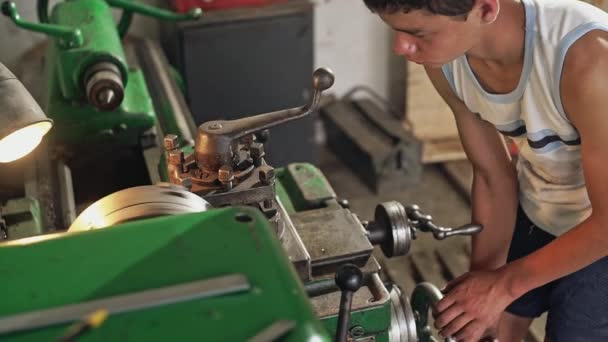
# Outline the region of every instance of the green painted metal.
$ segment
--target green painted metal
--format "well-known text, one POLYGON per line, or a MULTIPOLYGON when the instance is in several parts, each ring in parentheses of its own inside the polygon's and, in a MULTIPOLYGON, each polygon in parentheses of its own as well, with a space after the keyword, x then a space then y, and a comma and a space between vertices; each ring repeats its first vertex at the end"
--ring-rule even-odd
POLYGON ((288 190, 282 181, 280 181, 286 177, 282 174, 286 172, 286 169, 282 168, 277 170, 277 178, 279 181, 275 183, 275 188, 276 194, 288 215, 293 215, 297 212, 290 198, 290 194, 288 190))
POLYGON ((169 134, 173 134, 178 136, 179 141, 180 145, 184 143, 179 125, 175 118, 177 118, 173 110, 171 103, 169 103, 167 99, 164 98, 158 101, 159 107, 157 113, 159 121, 163 123, 163 132, 165 135, 169 134))
MULTIPOLYGON (((129 144, 134 146, 138 143, 142 132, 152 127, 156 122, 156 114, 141 70, 134 69, 128 72, 130 81, 125 88, 125 96, 121 105, 115 110, 111 112, 101 112, 86 103, 79 103, 63 97, 57 84, 58 78, 52 75, 49 79, 49 85, 45 100, 45 108, 47 115, 54 120, 54 128, 49 134, 57 144, 78 145, 91 145, 102 142, 111 142, 120 145, 129 144)), ((52 73, 56 69, 50 68, 46 70, 52 73)), ((52 54, 48 58, 55 58, 52 54)))
MULTIPOLYGON (((111 6, 124 9, 117 27, 120 37, 124 37, 128 31, 129 28, 132 21, 133 13, 135 12, 161 19, 172 21, 190 20, 199 18, 202 14, 201 10, 196 8, 185 14, 171 12, 162 9, 131 1, 119 0, 108 0, 108 2, 111 6)), ((37 5, 37 10, 39 21, 42 23, 49 23, 48 6, 49 0, 38 0, 37 5)))
POLYGON ((74 100, 82 99, 85 95, 83 79, 86 69, 97 62, 110 62, 120 69, 124 85, 128 84, 127 64, 121 41, 116 30, 110 6, 103 0, 74 0, 65 2, 59 2, 53 8, 51 13, 50 22, 56 24, 80 29, 85 39, 84 45, 79 48, 66 50, 61 49, 57 41, 51 46, 55 50, 53 55, 54 59, 50 66, 57 68, 57 78, 64 98, 74 100))
POLYGON ((79 48, 63 49, 60 43, 56 40, 50 45, 46 60, 47 88, 44 104, 47 115, 53 119, 55 123, 51 136, 55 143, 76 146, 86 144, 93 144, 109 140, 118 144, 137 144, 142 132, 153 127, 156 122, 155 112, 141 70, 128 68, 121 41, 117 33, 110 8, 106 2, 101 0, 75 0, 66 2, 61 2, 54 6, 49 21, 65 26, 79 28, 85 38, 84 44, 79 48), (99 62, 109 62, 119 68, 125 86, 123 103, 113 112, 101 112, 89 105, 86 100, 84 78, 87 68, 99 62))
MULTIPOLYGON (((363 328, 364 332, 364 336, 375 336, 375 342, 388 342, 388 331, 390 327, 391 304, 388 300, 384 305, 367 310, 355 311, 351 313, 350 324, 350 329, 357 326, 363 328)), ((337 328, 337 315, 328 317, 322 319, 322 323, 332 336, 334 336, 337 328)))
MULTIPOLYGON (((110 316, 104 325, 78 340, 86 341, 244 341, 254 336, 278 320, 293 320, 297 326, 285 337, 284 341, 330 341, 330 337, 316 318, 296 273, 270 227, 260 212, 254 209, 233 207, 200 213, 142 220, 104 229, 79 233, 57 235, 42 241, 26 242, 18 241, 0 246, 0 271, 3 275, 4 302, 0 307, 0 317, 145 290, 237 273, 246 275, 253 289, 245 293, 196 300, 110 316)), ((0 340, 21 341, 53 341, 64 332, 67 324, 1 336, 0 340)))
POLYGON ((0 213, 6 224, 8 239, 12 240, 30 236, 39 235, 43 233, 42 220, 39 203, 35 198, 25 197, 24 198, 12 199, 0 206, 0 213))
POLYGON ((128 66, 121 40, 121 35, 127 32, 132 13, 138 13, 165 20, 177 21, 198 18, 202 12, 198 9, 185 14, 176 13, 128 0, 74 0, 58 2, 48 16, 48 0, 38 0, 38 15, 43 24, 28 22, 21 19, 13 2, 3 3, 3 10, 19 27, 47 34, 53 38, 46 56, 47 91, 43 105, 48 116, 56 122, 50 135, 56 144, 76 146, 111 141, 117 144, 137 144, 142 133, 156 125, 156 115, 142 73, 138 70, 128 66), (123 103, 112 112, 102 112, 87 104, 85 78, 88 68, 100 62, 109 62, 118 68, 125 88, 123 103), (117 28, 112 15, 111 6, 123 8, 123 16, 117 28))
POLYGON ((285 168, 277 171, 277 176, 279 181, 284 189, 281 199, 291 203, 295 212, 316 209, 324 207, 324 201, 337 197, 331 186, 325 177, 319 169, 313 165, 308 163, 294 163, 289 165, 285 168))
POLYGON ((179 71, 174 67, 172 66, 171 65, 169 70, 172 77, 175 81, 177 85, 180 90, 182 96, 186 97, 186 86, 185 81, 183 77, 179 71))
MULTIPOLYGON (((278 198, 289 215, 304 211, 320 209, 324 207, 323 203, 328 200, 337 198, 334 191, 321 171, 312 164, 304 163, 295 163, 283 168, 277 169, 276 173, 278 181, 275 185, 278 198)), ((364 336, 374 336, 376 342, 388 342, 388 331, 390 326, 391 310, 391 303, 388 301, 383 305, 370 309, 352 312, 351 316, 350 327, 360 326, 365 331, 364 336)), ((322 323, 333 337, 337 327, 337 315, 323 318, 322 323)))

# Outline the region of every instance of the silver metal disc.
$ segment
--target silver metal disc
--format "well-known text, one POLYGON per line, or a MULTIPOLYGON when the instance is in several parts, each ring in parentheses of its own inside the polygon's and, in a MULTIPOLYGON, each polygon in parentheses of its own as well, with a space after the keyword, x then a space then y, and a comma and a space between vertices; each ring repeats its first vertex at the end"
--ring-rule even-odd
POLYGON ((384 210, 390 225, 392 226, 393 256, 400 256, 405 255, 410 251, 412 237, 411 234, 410 224, 404 206, 400 203, 396 201, 391 201, 380 204, 384 210))
POLYGON ((402 296, 401 292, 397 286, 394 285, 390 293, 391 305, 391 324, 388 332, 389 334, 389 342, 416 342, 418 341, 415 318, 413 311, 407 298, 402 296))
POLYGON ((167 183, 128 188, 109 195, 97 201, 82 212, 67 230, 71 232, 103 228, 138 219, 187 213, 202 212, 212 208, 210 204, 202 198, 188 191, 183 187, 167 183))

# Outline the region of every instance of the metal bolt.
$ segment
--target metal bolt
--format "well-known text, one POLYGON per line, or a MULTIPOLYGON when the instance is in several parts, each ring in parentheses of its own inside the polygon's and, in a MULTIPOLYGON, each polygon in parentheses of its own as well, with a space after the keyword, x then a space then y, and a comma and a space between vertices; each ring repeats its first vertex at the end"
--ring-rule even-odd
POLYGON ((187 152, 189 153, 184 153, 184 163, 182 168, 182 172, 185 173, 189 172, 191 168, 195 165, 196 165, 194 161, 194 153, 192 152, 187 152))
POLYGON ((243 162, 248 161, 246 160, 250 157, 249 156, 246 150, 240 150, 233 154, 233 159, 232 157, 233 163, 234 165, 238 165, 243 162))
POLYGON ((248 134, 250 135, 246 135, 240 139, 241 143, 245 145, 246 146, 250 146, 254 141, 254 135, 252 134, 248 134))
POLYGON ((220 123, 213 123, 209 125, 209 129, 212 130, 217 130, 223 128, 222 124, 220 123))
POLYGON ((268 129, 255 133, 256 139, 258 142, 262 143, 262 144, 267 142, 270 136, 270 133, 268 129))
POLYGON ((230 190, 232 189, 232 185, 234 178, 233 170, 231 166, 227 165, 223 165, 218 171, 218 180, 225 186, 226 190, 230 190))
POLYGON ((177 166, 182 165, 185 161, 185 159, 183 151, 179 150, 173 150, 169 152, 169 162, 171 165, 175 165, 177 166))
POLYGON ((252 158, 261 157, 264 153, 264 148, 263 144, 255 142, 253 143, 252 143, 250 147, 250 151, 252 158))
POLYGON ((262 184, 266 185, 270 185, 274 184, 275 179, 275 175, 274 168, 268 165, 263 165, 259 167, 259 179, 262 184))
POLYGON ((350 334, 352 338, 357 338, 362 337, 365 333, 365 331, 363 327, 359 326, 356 326, 352 328, 351 327, 350 334))
POLYGON ((346 209, 350 209, 350 204, 348 200, 346 199, 341 199, 337 201, 342 208, 346 209))
POLYGON ((169 151, 175 149, 179 147, 179 143, 178 136, 173 134, 169 134, 164 137, 164 144, 165 150, 169 151))
POLYGON ((255 142, 251 144, 250 149, 250 154, 253 160, 256 167, 261 165, 261 161, 264 156, 265 156, 264 145, 260 143, 255 142))

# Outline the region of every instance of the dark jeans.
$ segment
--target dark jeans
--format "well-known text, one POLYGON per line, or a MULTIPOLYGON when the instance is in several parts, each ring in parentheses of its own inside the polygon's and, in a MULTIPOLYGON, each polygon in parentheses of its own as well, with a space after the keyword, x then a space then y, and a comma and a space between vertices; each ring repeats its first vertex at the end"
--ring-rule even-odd
MULTIPOLYGON (((530 318, 539 316, 548 310, 548 318, 546 332, 552 342, 583 342, 608 341, 608 256, 576 272, 528 292, 511 304, 506 311, 515 315, 530 318)), ((529 254, 553 241, 556 237, 535 226, 519 207, 514 233, 508 255, 508 261, 516 260, 529 254)))

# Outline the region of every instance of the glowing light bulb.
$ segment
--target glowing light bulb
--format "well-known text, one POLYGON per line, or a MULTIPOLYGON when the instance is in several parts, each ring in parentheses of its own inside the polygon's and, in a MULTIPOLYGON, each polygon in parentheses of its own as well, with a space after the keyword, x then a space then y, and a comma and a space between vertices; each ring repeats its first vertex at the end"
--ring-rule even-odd
POLYGON ((42 140, 43 136, 49 131, 52 126, 51 122, 43 121, 30 125, 10 134, 0 141, 0 163, 7 163, 18 159, 28 154, 38 146, 42 140))

